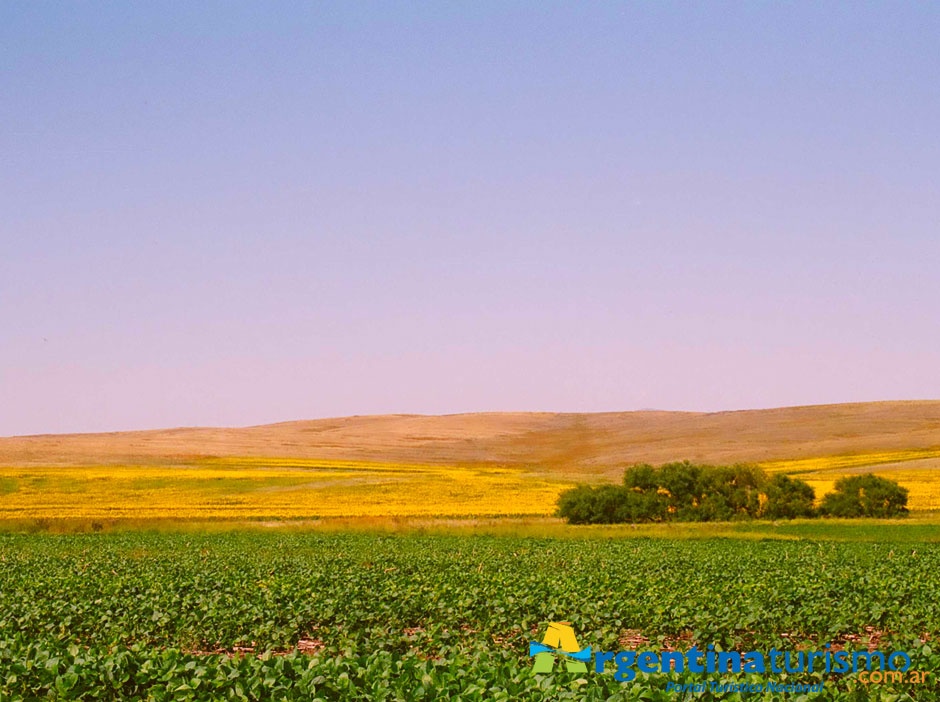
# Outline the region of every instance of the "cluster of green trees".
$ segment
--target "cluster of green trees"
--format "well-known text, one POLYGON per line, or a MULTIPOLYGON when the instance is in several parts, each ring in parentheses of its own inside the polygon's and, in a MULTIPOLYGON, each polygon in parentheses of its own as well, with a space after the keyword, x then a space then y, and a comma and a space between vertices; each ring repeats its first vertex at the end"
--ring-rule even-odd
POLYGON ((574 524, 599 524, 674 521, 720 521, 740 519, 785 519, 820 516, 845 517, 891 517, 906 513, 908 491, 893 481, 870 474, 861 474, 842 478, 834 485, 834 491, 825 495, 817 509, 814 489, 804 481, 781 474, 770 476, 762 469, 754 465, 708 466, 676 461, 657 468, 647 464, 634 465, 625 471, 623 483, 597 486, 581 485, 566 491, 560 496, 558 514, 574 524))

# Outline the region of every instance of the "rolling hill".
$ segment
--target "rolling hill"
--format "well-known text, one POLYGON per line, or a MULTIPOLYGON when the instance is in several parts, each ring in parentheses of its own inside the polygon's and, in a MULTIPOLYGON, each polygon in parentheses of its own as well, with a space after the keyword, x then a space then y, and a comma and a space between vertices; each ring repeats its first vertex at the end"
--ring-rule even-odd
POLYGON ((588 413, 513 412, 442 415, 384 415, 296 421, 239 428, 184 428, 92 434, 44 435, 0 438, 0 465, 71 465, 168 462, 204 456, 286 457, 438 463, 493 463, 602 474, 636 461, 661 462, 686 459, 717 463, 808 457, 868 451, 940 446, 940 401, 904 401, 823 405, 707 413, 668 411, 588 413))

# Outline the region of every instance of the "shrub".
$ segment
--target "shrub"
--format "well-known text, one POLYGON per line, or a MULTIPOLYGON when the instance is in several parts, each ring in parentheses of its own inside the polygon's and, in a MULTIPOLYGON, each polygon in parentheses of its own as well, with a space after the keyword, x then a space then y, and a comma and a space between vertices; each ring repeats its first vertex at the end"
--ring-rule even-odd
POLYGON ((771 519, 789 519, 814 516, 814 507, 815 493, 812 487, 803 481, 781 474, 777 474, 769 482, 766 489, 767 501, 762 515, 771 519))
POLYGON ((559 497, 558 516, 565 518, 570 524, 591 524, 595 511, 594 488, 586 485, 580 485, 574 488, 562 492, 559 497))
POLYGON ((761 509, 760 495, 767 480, 764 470, 754 466, 740 464, 714 468, 704 473, 705 485, 698 509, 703 521, 757 518, 761 509))
POLYGON ((763 470, 755 466, 741 465, 718 467, 698 465, 687 462, 673 462, 656 469, 646 465, 633 466, 626 471, 624 478, 625 486, 648 495, 656 495, 650 501, 649 511, 655 507, 659 518, 686 521, 705 521, 753 518, 758 516, 761 503, 760 496, 762 487, 767 480, 763 470))
POLYGON ((591 523, 600 524, 610 524, 622 521, 620 512, 626 498, 626 491, 623 487, 615 485, 602 485, 593 490, 593 511, 591 523))
POLYGON ((558 514, 574 524, 598 524, 676 520, 683 521, 706 521, 758 517, 761 506, 761 489, 766 480, 765 472, 755 466, 739 465, 718 468, 683 462, 674 462, 655 468, 647 464, 633 465, 625 471, 622 486, 609 485, 597 487, 579 486, 563 493, 560 498, 558 514))
POLYGON ((655 492, 659 485, 657 470, 652 466, 648 464, 637 464, 627 468, 624 473, 623 482, 624 486, 631 489, 636 489, 640 491, 650 491, 655 492))
POLYGON ((655 493, 649 495, 616 485, 604 485, 596 487, 581 485, 560 494, 558 515, 567 519, 571 524, 606 524, 651 521, 661 519, 661 512, 665 512, 657 502, 655 493))
POLYGON ((668 505, 667 512, 668 518, 686 521, 697 521, 701 519, 698 507, 704 498, 706 487, 702 466, 692 464, 688 462, 677 462, 663 465, 658 471, 658 489, 663 489, 668 493, 667 498, 668 505))
MULTIPOLYGON (((625 469, 622 485, 578 486, 561 493, 557 514, 572 524, 601 524, 660 521, 708 521, 765 518, 786 519, 816 516, 814 489, 804 481, 780 474, 769 477, 760 467, 742 464, 716 467, 693 464, 687 461, 666 464, 658 468, 645 464, 638 464, 625 469)), ((818 513, 838 517, 889 517, 906 513, 907 490, 892 481, 869 474, 841 478, 835 485, 835 492, 826 495, 818 513)))
POLYGON ((824 515, 836 517, 891 517, 907 513, 908 490, 894 481, 871 474, 862 474, 842 478, 837 481, 832 492, 824 496, 820 509, 824 515))

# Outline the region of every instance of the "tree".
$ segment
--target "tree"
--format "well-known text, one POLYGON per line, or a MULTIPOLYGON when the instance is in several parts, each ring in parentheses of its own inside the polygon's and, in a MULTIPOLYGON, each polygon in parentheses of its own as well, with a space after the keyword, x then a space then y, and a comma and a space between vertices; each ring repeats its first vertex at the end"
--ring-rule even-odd
POLYGON ((591 524, 595 510, 594 489, 587 485, 579 485, 563 492, 559 497, 558 516, 565 518, 570 524, 591 524))
POLYGON ((666 503, 663 496, 654 491, 643 492, 620 487, 621 493, 621 503, 617 514, 619 522, 632 523, 659 521, 664 521, 667 517, 666 503))
POLYGON ((771 519, 789 519, 814 516, 815 490, 805 482, 782 474, 777 474, 769 482, 766 489, 767 501, 762 515, 771 519))
POLYGON ((842 478, 837 481, 832 492, 824 496, 820 509, 823 514, 836 517, 891 517, 907 513, 908 490, 894 481, 871 474, 862 474, 842 478))
POLYGON ((766 472, 755 466, 739 464, 731 466, 721 466, 705 471, 703 475, 705 482, 703 493, 698 509, 702 520, 724 520, 754 518, 759 515, 761 504, 760 495, 766 480, 766 472))
POLYGON ((705 496, 706 484, 703 467, 686 461, 665 464, 658 469, 659 489, 665 490, 667 494, 667 510, 669 518, 681 521, 698 521, 702 519, 699 508, 705 496))
POLYGON ((668 506, 669 495, 665 489, 661 489, 660 471, 647 464, 637 464, 626 469, 624 474, 623 483, 626 490, 623 514, 629 518, 624 521, 634 522, 653 521, 664 521, 669 517, 668 506))
POLYGON ((625 469, 622 485, 606 484, 595 487, 580 485, 560 494, 558 514, 572 524, 603 524, 660 521, 708 521, 765 518, 788 519, 823 514, 840 517, 889 517, 906 513, 908 491, 892 481, 869 474, 841 478, 836 484, 834 492, 826 495, 818 512, 814 509, 815 493, 811 486, 801 480, 780 474, 769 478, 764 470, 755 465, 708 466, 683 462, 672 462, 656 468, 647 464, 638 464, 625 469))
POLYGON ((658 471, 654 467, 649 464, 636 464, 627 468, 624 473, 623 483, 625 487, 645 492, 648 491, 656 492, 659 486, 658 471))
POLYGON ((665 505, 658 500, 655 492, 649 494, 635 491, 619 485, 603 485, 596 487, 581 485, 561 493, 559 500, 558 516, 564 517, 572 524, 601 524, 645 522, 661 520, 665 514, 665 505))
POLYGON ((621 486, 615 485, 605 485, 595 488, 593 496, 594 506, 592 518, 592 523, 599 524, 610 524, 627 521, 624 517, 623 510, 627 496, 627 490, 621 486))

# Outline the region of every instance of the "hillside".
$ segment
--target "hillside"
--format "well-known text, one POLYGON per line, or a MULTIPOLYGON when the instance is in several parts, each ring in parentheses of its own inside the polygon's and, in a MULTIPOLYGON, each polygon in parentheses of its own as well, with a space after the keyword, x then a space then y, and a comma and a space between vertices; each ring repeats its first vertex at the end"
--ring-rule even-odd
POLYGON ((621 464, 639 461, 660 462, 685 458, 717 463, 817 456, 875 450, 940 446, 940 401, 906 401, 809 406, 709 413, 654 411, 599 413, 483 413, 436 416, 414 415, 357 416, 331 419, 296 421, 240 428, 187 428, 95 434, 47 435, 0 438, 0 465, 85 465, 99 463, 154 463, 204 456, 293 457, 438 463, 497 463, 526 466, 577 468, 586 473, 602 473, 621 464))

